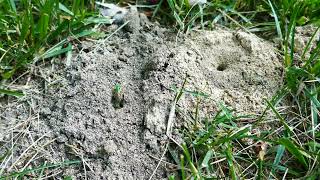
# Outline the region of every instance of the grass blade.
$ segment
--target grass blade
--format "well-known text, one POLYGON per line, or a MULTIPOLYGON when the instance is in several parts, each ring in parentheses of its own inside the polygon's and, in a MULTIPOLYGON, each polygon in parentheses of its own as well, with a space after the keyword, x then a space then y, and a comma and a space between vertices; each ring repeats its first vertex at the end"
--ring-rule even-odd
POLYGON ((249 132, 251 127, 251 125, 247 125, 245 126, 244 126, 238 129, 234 132, 232 132, 232 134, 226 137, 223 137, 212 143, 212 145, 220 145, 224 143, 229 142, 235 139, 241 139, 242 137, 247 135, 247 132, 249 132))
POLYGON ((284 146, 305 168, 306 170, 308 167, 308 165, 304 157, 304 156, 296 145, 288 138, 283 138, 279 139, 278 143, 284 146))
POLYGON ((208 150, 201 164, 202 169, 204 167, 209 167, 209 162, 211 158, 214 153, 213 150, 210 149, 209 152, 208 150))
POLYGON ((49 21, 49 15, 46 13, 44 13, 41 15, 39 27, 40 36, 40 40, 42 41, 46 38, 48 29, 49 21))
POLYGON ((78 160, 74 160, 76 161, 66 161, 59 163, 55 164, 43 165, 42 166, 31 169, 27 169, 21 172, 16 172, 6 176, 0 176, 0 179, 9 179, 15 177, 23 177, 25 174, 33 172, 41 171, 42 169, 46 169, 60 167, 67 166, 75 164, 79 164, 82 162, 78 160))
POLYGON ((8 0, 11 8, 15 13, 17 13, 16 6, 14 0, 8 0))
POLYGON ((176 164, 180 164, 180 161, 178 153, 176 150, 177 149, 174 149, 170 146, 168 146, 168 150, 170 154, 172 159, 174 160, 176 164))
POLYGON ((175 19, 179 25, 180 26, 180 30, 184 30, 184 24, 178 14, 174 11, 174 17, 175 19))
POLYGON ((200 179, 200 177, 199 173, 197 169, 193 163, 189 152, 187 147, 185 143, 183 143, 182 146, 183 147, 183 151, 189 164, 191 170, 194 177, 198 179, 200 179))
POLYGON ((265 101, 266 101, 268 105, 272 110, 283 125, 285 128, 286 132, 286 136, 289 137, 291 133, 292 134, 293 134, 292 130, 285 121, 280 114, 275 108, 269 101, 265 99, 265 101))
POLYGON ((17 91, 11 90, 1 89, 0 87, 0 94, 3 94, 11 96, 20 97, 24 96, 24 93, 21 91, 17 91))
POLYGON ((70 42, 66 48, 56 49, 52 50, 54 51, 47 52, 47 53, 43 55, 43 59, 49 58, 60 55, 61 54, 68 52, 72 50, 72 46, 70 42))
POLYGON ((186 179, 184 165, 185 161, 184 163, 184 157, 182 154, 180 157, 180 162, 181 174, 182 180, 186 179))
MULTIPOLYGON (((276 166, 277 168, 284 154, 285 148, 283 145, 278 145, 277 150, 276 156, 272 165, 271 173, 274 174, 275 174, 276 166)), ((270 178, 270 175, 269 176, 270 178)))
POLYGON ((74 16, 74 13, 67 8, 66 6, 61 3, 59 3, 59 9, 63 11, 72 16, 74 16))
POLYGON ((231 143, 228 143, 228 146, 226 152, 226 156, 229 167, 229 175, 231 175, 232 180, 237 180, 237 177, 235 169, 233 162, 232 148, 231 143))
POLYGON ((224 116, 225 115, 230 121, 233 119, 233 116, 231 112, 223 103, 219 103, 219 107, 222 111, 224 116))
MULTIPOLYGON (((288 38, 291 34, 291 42, 290 59, 287 59, 286 63, 287 67, 290 66, 292 66, 294 58, 293 55, 294 57, 294 55, 295 33, 296 22, 297 16, 300 11, 300 6, 298 2, 297 6, 294 6, 294 9, 292 14, 290 18, 289 29, 290 29, 288 33, 288 38)), ((287 37, 286 42, 290 41, 289 40, 287 37)))
POLYGON ((97 24, 107 24, 109 25, 113 23, 113 20, 108 17, 90 17, 84 20, 84 25, 97 24))
POLYGON ((304 49, 303 53, 301 57, 303 60, 305 57, 306 53, 310 48, 311 44, 315 37, 315 36, 319 30, 320 28, 319 26, 314 33, 313 33, 306 46, 304 49))
POLYGON ((258 161, 258 175, 257 179, 259 180, 263 179, 263 161, 264 160, 260 159, 258 161))
POLYGON ((272 4, 270 0, 268 0, 269 5, 271 8, 275 22, 277 32, 280 39, 283 40, 283 36, 282 34, 280 22, 277 15, 273 5, 272 4))
POLYGON ((317 60, 318 55, 319 57, 320 49, 320 43, 318 43, 316 49, 314 50, 314 54, 312 54, 306 62, 304 66, 303 67, 305 70, 316 58, 317 60))
POLYGON ((152 20, 155 16, 156 18, 157 13, 159 10, 164 0, 160 0, 155 9, 153 12, 152 16, 152 20))
POLYGON ((189 76, 185 77, 185 78, 181 87, 179 90, 179 92, 177 92, 175 97, 175 101, 178 102, 182 96, 184 92, 184 89, 187 83, 188 77, 189 76))
MULTIPOLYGON (((66 55, 66 63, 65 63, 68 68, 71 64, 72 54, 72 50, 71 50, 67 52, 66 55)), ((70 44, 70 43, 69 42, 69 44, 70 44)))

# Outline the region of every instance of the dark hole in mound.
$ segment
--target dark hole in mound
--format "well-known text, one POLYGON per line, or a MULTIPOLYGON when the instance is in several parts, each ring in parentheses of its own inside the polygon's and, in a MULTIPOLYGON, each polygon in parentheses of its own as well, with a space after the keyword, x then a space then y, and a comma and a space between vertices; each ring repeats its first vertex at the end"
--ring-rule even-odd
POLYGON ((223 63, 221 64, 219 64, 217 68, 218 71, 223 71, 227 69, 227 64, 223 63))
POLYGON ((148 144, 146 144, 146 149, 149 149, 150 151, 151 147, 149 144, 148 144))
POLYGON ((91 51, 89 49, 85 48, 82 50, 86 53, 89 53, 91 51))

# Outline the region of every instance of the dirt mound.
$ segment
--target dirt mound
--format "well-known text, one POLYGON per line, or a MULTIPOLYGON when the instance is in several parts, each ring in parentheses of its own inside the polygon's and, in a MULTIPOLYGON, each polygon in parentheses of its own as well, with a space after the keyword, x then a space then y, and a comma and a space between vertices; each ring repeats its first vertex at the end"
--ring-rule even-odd
MULTIPOLYGON (((43 96, 31 101, 36 103, 35 113, 39 112, 39 117, 30 124, 28 132, 37 139, 46 133, 45 139, 51 139, 50 146, 40 146, 45 150, 39 161, 60 162, 64 160, 82 159, 84 167, 69 167, 58 176, 71 175, 79 179, 86 177, 90 179, 144 179, 149 178, 156 166, 160 157, 167 139, 165 135, 170 104, 174 96, 174 87, 179 87, 188 75, 187 91, 200 91, 208 95, 205 110, 209 113, 215 113, 217 109, 217 104, 223 102, 239 113, 256 113, 261 112, 263 105, 263 99, 271 96, 281 84, 281 64, 277 54, 272 45, 253 35, 242 32, 232 32, 228 30, 222 30, 194 32, 189 36, 176 38, 175 34, 145 20, 145 17, 136 18, 133 25, 129 25, 136 29, 130 32, 123 30, 103 42, 83 42, 81 51, 75 54, 69 66, 61 73, 61 67, 57 66, 42 75, 46 79, 44 83, 43 96), (116 107, 116 102, 111 102, 115 95, 124 103, 116 107), (120 93, 114 92, 115 86, 123 88, 120 93)), ((27 114, 20 116, 16 115, 27 110, 1 109, 1 127, 10 128, 10 123, 20 118, 27 119, 27 114)), ((196 102, 187 94, 179 104, 181 110, 191 110, 196 102)), ((26 140, 25 145, 14 153, 20 154, 32 143, 35 148, 43 140, 35 141, 26 140)), ((160 167, 154 178, 159 179, 168 177, 164 167, 160 167)), ((9 130, 7 136, 0 137, 0 141, 7 142, 11 137, 9 130)), ((23 167, 29 158, 25 158, 25 162, 19 165, 23 167)), ((35 150, 31 147, 28 151, 35 150)))

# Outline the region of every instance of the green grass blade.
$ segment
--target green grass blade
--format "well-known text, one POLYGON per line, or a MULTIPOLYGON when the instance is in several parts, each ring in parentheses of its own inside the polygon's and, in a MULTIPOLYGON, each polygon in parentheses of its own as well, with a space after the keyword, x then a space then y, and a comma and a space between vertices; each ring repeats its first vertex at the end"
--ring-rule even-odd
POLYGON ((84 21, 84 25, 97 24, 109 24, 109 25, 113 23, 113 20, 108 17, 89 17, 88 19, 87 17, 84 21))
POLYGON ((169 0, 167 1, 171 10, 171 11, 175 12, 175 5, 173 1, 174 0, 169 0))
MULTIPOLYGON (((277 150, 276 156, 272 165, 271 173, 274 174, 275 174, 276 166, 277 168, 284 154, 285 148, 283 145, 278 145, 277 150)), ((269 176, 270 178, 270 175, 269 176)))
POLYGON ((316 49, 314 50, 314 54, 312 54, 306 62, 303 67, 305 69, 309 68, 308 67, 314 60, 318 58, 320 51, 320 43, 318 43, 316 49))
POLYGON ((21 91, 17 91, 11 90, 1 89, 0 87, 0 94, 3 94, 11 96, 20 97, 24 96, 24 93, 21 91))
POLYGON ((304 59, 307 51, 310 49, 311 44, 313 41, 315 37, 315 36, 318 32, 320 28, 320 26, 319 26, 314 33, 313 33, 306 46, 304 49, 303 54, 301 56, 302 59, 304 59))
POLYGON ((15 2, 15 0, 8 0, 11 8, 13 11, 13 12, 17 13, 15 2))
POLYGON ((45 162, 41 170, 40 171, 39 176, 38 176, 40 180, 43 175, 44 171, 46 168, 45 169, 46 162, 45 162))
POLYGON ((185 161, 184 163, 184 157, 182 154, 180 157, 180 161, 181 175, 182 180, 185 180, 186 178, 184 165, 185 161))
POLYGON ((50 33, 47 39, 47 42, 50 43, 55 42, 58 37, 65 34, 66 32, 66 28, 67 30, 70 22, 66 20, 64 21, 58 25, 58 26, 55 30, 50 33))
POLYGON ((224 143, 229 142, 236 139, 240 139, 245 136, 246 136, 249 131, 250 131, 251 125, 248 125, 244 126, 231 133, 232 134, 226 137, 223 137, 219 139, 212 143, 213 146, 218 145, 220 145, 224 143))
POLYGON ((265 99, 265 101, 266 101, 268 105, 275 114, 285 128, 286 132, 286 136, 289 137, 291 133, 292 134, 293 134, 292 130, 288 125, 280 114, 275 108, 269 101, 265 99))
POLYGON ((208 167, 209 167, 209 162, 211 158, 214 153, 213 150, 210 149, 209 152, 208 150, 204 158, 203 159, 202 163, 201 164, 201 168, 208 167))
POLYGON ((162 4, 164 0, 160 0, 155 9, 153 12, 152 19, 156 17, 157 13, 161 7, 162 4))
POLYGON ((276 12, 273 5, 272 4, 270 0, 268 0, 269 5, 271 8, 275 22, 277 32, 280 39, 283 40, 283 36, 282 34, 280 22, 279 20, 276 12))
MULTIPOLYGON (((309 90, 306 90, 308 98, 310 99, 310 102, 311 126, 312 137, 314 142, 316 141, 316 134, 318 123, 318 118, 320 113, 319 112, 320 106, 320 102, 318 100, 318 95, 316 91, 316 87, 314 84, 311 88, 310 92, 307 91, 309 90)), ((313 151, 316 152, 317 150, 317 148, 316 147, 312 147, 313 151)))
POLYGON ((279 139, 278 143, 284 146, 285 146, 285 148, 300 162, 307 170, 308 166, 308 165, 304 157, 303 153, 301 153, 301 152, 297 146, 288 138, 283 138, 279 139))
POLYGON ((244 16, 239 12, 233 9, 229 9, 229 11, 235 14, 240 17, 243 21, 249 24, 252 24, 250 20, 246 17, 244 16))
POLYGON ((225 116, 230 120, 234 119, 233 118, 233 116, 231 112, 223 103, 219 103, 219 107, 222 111, 225 116))
MULTIPOLYGON (((289 37, 291 34, 291 46, 290 59, 288 59, 287 66, 288 68, 288 66, 292 66, 294 58, 294 52, 295 36, 295 31, 297 16, 300 11, 300 7, 298 2, 297 6, 294 6, 294 10, 290 18, 289 31, 289 35, 288 33, 289 37)), ((286 41, 289 41, 289 39, 286 39, 286 41)))
MULTIPOLYGON (((287 96, 288 92, 288 90, 284 87, 277 91, 277 92, 272 98, 270 102, 273 106, 274 106, 278 105, 279 101, 280 103, 282 99, 286 96, 287 96)), ((262 121, 264 116, 265 116, 267 112, 270 108, 270 106, 267 106, 264 110, 262 114, 260 115, 258 119, 253 125, 257 125, 258 124, 262 121)))
POLYGON ((67 161, 55 164, 43 165, 42 166, 31 169, 27 169, 21 172, 17 172, 10 174, 6 176, 0 176, 0 179, 9 179, 15 177, 23 177, 25 174, 33 172, 42 171, 40 170, 45 169, 61 167, 77 164, 79 164, 82 162, 77 160, 75 161, 67 161))
POLYGON ((215 125, 211 125, 208 130, 207 133, 205 133, 202 137, 198 139, 193 142, 194 145, 199 145, 203 144, 209 139, 212 134, 216 129, 216 126, 215 125))
POLYGON ((185 78, 181 87, 182 88, 180 88, 178 93, 176 93, 175 100, 177 103, 179 101, 182 96, 184 92, 185 85, 187 84, 188 77, 185 77, 185 78))
POLYGON ((63 54, 72 50, 72 46, 70 42, 66 48, 57 49, 53 49, 53 51, 48 52, 45 54, 43 56, 44 59, 49 58, 60 55, 61 54, 63 54))
POLYGON ((62 179, 65 180, 73 180, 71 176, 66 176, 62 179))
POLYGON ((91 35, 97 32, 94 31, 92 30, 84 30, 74 36, 74 38, 79 38, 91 35))
POLYGON ((191 170, 194 177, 198 179, 200 178, 199 172, 192 161, 190 154, 187 147, 185 143, 182 144, 183 150, 183 151, 189 164, 191 170))
POLYGON ((265 162, 261 159, 259 159, 258 162, 258 175, 257 179, 260 180, 264 179, 263 178, 263 162, 265 162))
POLYGON ((30 27, 30 18, 29 20, 28 14, 25 14, 22 18, 22 25, 20 31, 20 43, 22 44, 26 37, 30 27))
POLYGON ((40 18, 39 30, 40 34, 40 40, 42 41, 46 38, 48 30, 49 20, 49 15, 47 13, 43 13, 40 18))
POLYGON ((179 15, 174 11, 174 17, 178 24, 179 24, 180 28, 180 30, 184 30, 184 24, 181 19, 179 15))
POLYGON ((316 110, 320 108, 320 102, 317 97, 318 97, 316 91, 315 86, 314 89, 310 91, 309 90, 305 88, 305 91, 304 91, 309 99, 312 101, 313 105, 314 106, 316 110))
POLYGON ((73 3, 72 10, 75 15, 79 15, 80 7, 79 7, 81 2, 79 1, 81 0, 74 0, 73 3))
POLYGON ((287 171, 287 168, 288 170, 288 174, 290 174, 298 177, 303 175, 302 174, 302 173, 298 171, 290 169, 289 170, 287 167, 279 165, 275 167, 277 170, 282 172, 283 173, 287 171))
POLYGON ((318 77, 320 76, 320 61, 317 61, 313 67, 311 69, 311 73, 318 77))
POLYGON ((61 3, 59 3, 59 9, 64 12, 72 16, 74 16, 74 13, 70 10, 64 5, 61 3))
POLYGON ((290 45, 291 43, 290 54, 290 60, 289 58, 286 62, 286 67, 288 67, 292 66, 294 58, 294 47, 295 41, 294 43, 295 38, 294 40, 295 36, 295 22, 292 26, 290 31, 291 35, 291 41, 290 45))
POLYGON ((228 143, 228 146, 226 152, 226 156, 229 168, 229 177, 230 175, 232 180, 237 180, 237 177, 235 169, 233 162, 232 147, 231 143, 228 143))

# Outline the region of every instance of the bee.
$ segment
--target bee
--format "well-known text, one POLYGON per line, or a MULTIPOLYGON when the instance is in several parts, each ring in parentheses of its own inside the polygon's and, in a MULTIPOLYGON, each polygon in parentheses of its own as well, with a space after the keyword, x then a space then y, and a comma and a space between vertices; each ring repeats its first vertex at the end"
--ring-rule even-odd
POLYGON ((124 105, 124 95, 120 84, 116 84, 113 89, 112 92, 112 97, 111 102, 114 108, 117 109, 122 108, 124 105))

